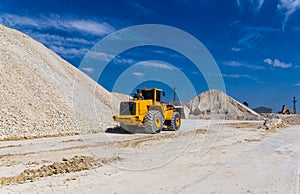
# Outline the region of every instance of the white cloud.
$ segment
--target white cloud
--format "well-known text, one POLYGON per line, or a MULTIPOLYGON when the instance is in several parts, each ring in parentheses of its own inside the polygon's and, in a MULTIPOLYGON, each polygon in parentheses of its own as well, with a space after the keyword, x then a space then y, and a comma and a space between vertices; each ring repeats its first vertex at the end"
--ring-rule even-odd
POLYGON ((66 58, 70 58, 81 57, 86 54, 89 48, 96 43, 96 37, 103 36, 112 32, 115 30, 112 26, 105 22, 86 18, 80 18, 73 16, 62 16, 55 14, 40 15, 37 17, 28 16, 24 15, 16 15, 12 14, 0 13, 0 22, 6 26, 17 29, 24 32, 33 38, 42 43, 60 55, 66 58), (66 36, 58 35, 61 34, 71 34, 71 37, 66 36), (57 34, 49 34, 50 30, 57 34), (84 38, 88 36, 88 39, 84 38), (49 31, 46 33, 42 32, 49 31), (88 41, 92 39, 95 40, 88 41))
POLYGON ((243 36, 239 39, 238 44, 240 46, 243 48, 243 47, 252 48, 257 48, 261 49, 261 46, 265 39, 267 34, 275 32, 280 32, 281 30, 277 28, 273 28, 265 26, 258 26, 260 27, 255 26, 255 27, 250 25, 244 24, 237 21, 236 21, 231 24, 233 26, 241 29, 241 32, 244 32, 243 36))
POLYGON ((254 10, 252 11, 258 12, 262 7, 265 2, 265 0, 235 0, 235 1, 237 5, 240 9, 244 8, 246 6, 248 7, 249 6, 254 10))
POLYGON ((0 14, 0 23, 1 23, 9 27, 17 27, 27 29, 36 29, 40 30, 51 29, 59 30, 69 32, 73 32, 86 33, 101 36, 111 33, 115 30, 112 26, 104 22, 87 19, 81 19, 69 17, 65 17, 58 15, 53 14, 47 15, 43 15, 39 17, 34 17, 22 16, 11 14, 0 14))
POLYGON ((57 53, 58 53, 62 56, 66 58, 70 58, 81 57, 87 53, 88 51, 88 49, 86 48, 69 48, 61 46, 50 46, 50 49, 57 53))
POLYGON ((292 66, 292 64, 290 63, 286 63, 282 62, 277 59, 275 59, 273 63, 274 68, 275 67, 288 68, 292 66))
POLYGON ((264 3, 264 0, 258 0, 258 7, 257 5, 258 10, 260 10, 264 3))
POLYGON ((153 12, 148 8, 147 8, 141 4, 141 2, 134 0, 130 0, 128 1, 130 5, 134 7, 138 12, 144 15, 149 16, 153 14, 153 12))
POLYGON ((270 65, 274 64, 272 63, 274 62, 270 59, 268 58, 264 60, 264 62, 270 65))
POLYGON ((63 37, 58 35, 46 34, 42 34, 34 32, 29 32, 32 38, 36 39, 37 41, 41 42, 46 45, 60 46, 69 47, 74 47, 81 46, 79 47, 86 46, 90 46, 94 44, 94 42, 87 41, 86 39, 79 38, 63 37))
POLYGON ((80 68, 80 70, 84 71, 82 72, 90 73, 94 71, 94 69, 92 68, 87 68, 89 67, 85 68, 80 68))
POLYGON ((132 59, 123 58, 119 57, 117 57, 116 60, 117 63, 122 64, 132 64, 136 63, 136 61, 132 59))
POLYGON ((227 64, 225 65, 236 67, 244 66, 245 65, 241 63, 236 61, 229 61, 224 63, 227 64))
POLYGON ((294 84, 294 86, 300 86, 300 83, 296 83, 298 84, 294 84))
POLYGON ((144 73, 139 72, 136 72, 132 73, 133 75, 139 78, 143 77, 144 75, 144 73))
POLYGON ((298 10, 300 9, 300 0, 280 0, 277 6, 278 10, 282 12, 284 14, 284 18, 282 26, 282 30, 284 31, 286 26, 286 24, 290 16, 298 10))
POLYGON ((245 67, 251 69, 255 69, 259 70, 260 69, 264 69, 264 67, 260 66, 252 65, 244 63, 243 63, 236 61, 230 61, 223 63, 228 66, 237 67, 245 67))
POLYGON ((261 31, 257 30, 246 30, 249 31, 245 36, 238 41, 239 44, 246 47, 250 48, 254 48, 258 46, 262 41, 264 38, 263 32, 262 34, 261 31))
POLYGON ((155 68, 159 68, 163 69, 172 70, 175 68, 167 64, 163 63, 156 62, 152 61, 147 61, 145 62, 138 63, 139 66, 150 67, 155 68))
POLYGON ((235 52, 239 52, 243 49, 240 48, 234 47, 230 49, 235 52))
POLYGON ((104 61, 108 61, 112 59, 112 58, 115 56, 108 53, 94 51, 90 51, 89 53, 89 57, 96 58, 94 59, 99 59, 104 61))
POLYGON ((96 35, 103 35, 108 34, 114 31, 114 28, 108 24, 103 22, 101 23, 95 21, 89 20, 72 20, 68 21, 65 21, 68 26, 69 30, 72 30, 73 28, 77 31, 88 33, 96 35))
POLYGON ((274 67, 278 67, 286 69, 284 68, 288 68, 292 67, 292 63, 288 63, 282 62, 279 60, 277 59, 273 60, 268 58, 263 61, 269 65, 273 66, 274 67))
POLYGON ((127 58, 123 58, 118 56, 116 57, 113 55, 108 53, 102 52, 90 51, 89 53, 89 57, 91 57, 95 59, 98 59, 104 61, 108 61, 106 62, 113 60, 114 60, 115 63, 122 64, 133 64, 137 62, 133 59, 127 58))
POLYGON ((236 0, 236 2, 239 8, 240 6, 241 8, 241 4, 240 0, 236 0))
POLYGON ((251 78, 252 80, 253 77, 249 75, 243 74, 222 74, 223 77, 232 78, 251 78))
POLYGON ((42 25, 44 26, 46 24, 39 24, 35 19, 28 17, 24 16, 20 16, 12 14, 1 14, 0 17, 0 23, 4 24, 5 25, 10 27, 19 26, 28 26, 38 28, 42 25))

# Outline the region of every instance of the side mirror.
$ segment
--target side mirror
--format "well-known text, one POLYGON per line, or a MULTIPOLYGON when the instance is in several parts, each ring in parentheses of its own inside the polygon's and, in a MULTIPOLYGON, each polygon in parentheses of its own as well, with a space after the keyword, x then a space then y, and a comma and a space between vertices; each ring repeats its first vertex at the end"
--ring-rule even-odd
POLYGON ((162 92, 162 93, 165 98, 165 92, 162 92))

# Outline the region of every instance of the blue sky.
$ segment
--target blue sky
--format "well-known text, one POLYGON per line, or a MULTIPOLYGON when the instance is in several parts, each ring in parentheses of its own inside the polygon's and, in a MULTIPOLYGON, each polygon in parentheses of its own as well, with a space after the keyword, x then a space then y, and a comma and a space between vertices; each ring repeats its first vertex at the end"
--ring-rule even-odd
MULTIPOLYGON (((278 111, 284 103, 292 110, 292 97, 295 96, 300 99, 300 13, 300 0, 181 0, 159 1, 125 0, 121 1, 111 0, 92 1, 50 0, 41 1, 35 0, 1 0, 0 5, 0 23, 23 32, 38 40, 75 66, 79 66, 86 53, 100 40, 111 33, 129 26, 143 24, 161 24, 176 27, 189 33, 203 43, 215 59, 220 69, 225 82, 226 92, 241 102, 247 101, 251 107, 266 106, 278 111)), ((99 79, 99 83, 109 90, 111 90, 120 73, 132 65, 144 61, 151 61, 145 65, 139 65, 161 71, 172 71, 170 64, 181 70, 190 79, 198 94, 209 88, 200 72, 197 72, 189 60, 172 50, 153 46, 148 47, 131 49, 123 53, 114 59, 99 79)), ((143 77, 148 70, 139 71, 132 72, 132 76, 139 78, 143 77)), ((192 98, 192 93, 187 92, 183 95, 182 100, 188 100, 192 98)), ((176 82, 173 86, 165 86, 171 99, 171 88, 181 84, 176 82)), ((83 69, 88 73, 91 69, 83 69)), ((300 112, 299 102, 297 108, 300 112)))

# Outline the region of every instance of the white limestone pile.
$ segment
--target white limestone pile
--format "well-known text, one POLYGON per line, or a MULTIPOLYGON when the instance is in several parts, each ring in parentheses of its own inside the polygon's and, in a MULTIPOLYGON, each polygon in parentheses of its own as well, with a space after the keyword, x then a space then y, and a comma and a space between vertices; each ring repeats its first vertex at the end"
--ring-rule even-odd
POLYGON ((119 104, 117 98, 94 81, 71 65, 40 43, 20 32, 0 25, 0 127, 0 139, 19 137, 28 137, 79 133, 83 131, 96 131, 103 130, 114 124, 112 117, 113 113, 112 102, 119 104))
POLYGON ((189 102, 190 113, 189 118, 210 119, 221 119, 242 120, 251 120, 264 119, 259 114, 227 95, 223 92, 216 90, 212 89, 205 92, 199 95, 189 102))

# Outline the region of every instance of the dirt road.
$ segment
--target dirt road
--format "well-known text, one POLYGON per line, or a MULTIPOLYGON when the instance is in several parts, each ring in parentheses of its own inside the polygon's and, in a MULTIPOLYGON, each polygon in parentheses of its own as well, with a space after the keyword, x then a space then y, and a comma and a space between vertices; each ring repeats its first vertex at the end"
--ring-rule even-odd
POLYGON ((184 120, 182 129, 176 132, 166 131, 156 135, 142 134, 128 134, 117 131, 110 131, 110 133, 98 133, 83 135, 0 142, 0 185, 0 193, 13 193, 17 192, 30 193, 100 193, 228 193, 299 193, 299 184, 300 126, 295 126, 275 131, 266 131, 258 128, 261 122, 219 121, 190 121, 184 120))

